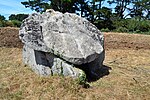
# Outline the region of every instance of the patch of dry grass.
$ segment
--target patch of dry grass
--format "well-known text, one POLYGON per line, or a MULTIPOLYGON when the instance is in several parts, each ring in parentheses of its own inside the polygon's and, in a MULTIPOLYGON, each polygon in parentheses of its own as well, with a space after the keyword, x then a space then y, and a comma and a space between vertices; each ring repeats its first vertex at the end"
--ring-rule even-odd
POLYGON ((51 100, 58 99, 67 98, 67 99, 71 98, 78 97, 80 89, 78 88, 81 88, 75 81, 70 78, 58 77, 59 76, 47 77, 41 77, 35 74, 31 69, 26 66, 23 65, 22 62, 21 56, 22 50, 21 50, 17 48, 0 48, 0 72, 0 98, 3 99, 11 99, 9 100, 16 99, 34 99, 32 100, 41 99, 48 99, 46 100, 53 99, 51 100))
POLYGON ((112 69, 109 75, 102 78, 95 82, 90 83, 91 87, 87 89, 83 88, 79 85, 78 85, 76 81, 66 77, 66 78, 61 76, 41 77, 35 74, 28 66, 24 66, 22 63, 22 50, 18 48, 0 48, 0 99, 5 100, 18 100, 22 99, 33 100, 40 100, 38 99, 45 100, 88 100, 150 100, 150 95, 149 97, 150 91, 150 50, 144 50, 146 51, 138 50, 115 50, 117 49, 106 51, 106 56, 105 65, 106 65, 112 68, 112 69))
POLYGON ((133 99, 138 100, 136 99, 142 100, 140 99, 145 100, 143 99, 149 100, 150 98, 150 61, 150 50, 125 50, 113 49, 115 50, 110 50, 106 52, 106 55, 105 64, 112 67, 112 71, 109 76, 108 78, 112 84, 114 81, 115 87, 113 87, 117 90, 115 90, 115 94, 118 90, 118 93, 122 91, 123 91, 121 94, 125 93, 127 98, 128 96, 128 99, 133 99))

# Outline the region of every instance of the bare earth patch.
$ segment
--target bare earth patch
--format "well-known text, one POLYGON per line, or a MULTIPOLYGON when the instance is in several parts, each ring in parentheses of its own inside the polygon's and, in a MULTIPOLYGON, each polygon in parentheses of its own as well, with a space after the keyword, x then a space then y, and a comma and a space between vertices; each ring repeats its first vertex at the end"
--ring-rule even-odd
POLYGON ((33 100, 40 100, 38 99, 47 100, 150 100, 150 41, 150 36, 146 35, 140 35, 120 33, 105 33, 105 40, 106 58, 103 64, 111 68, 109 75, 107 75, 94 82, 88 83, 92 86, 87 89, 83 88, 70 78, 58 77, 59 76, 45 77, 41 77, 35 74, 29 67, 22 64, 22 45, 18 37, 18 29, 14 28, 0 28, 0 100, 18 100, 22 99, 33 100))

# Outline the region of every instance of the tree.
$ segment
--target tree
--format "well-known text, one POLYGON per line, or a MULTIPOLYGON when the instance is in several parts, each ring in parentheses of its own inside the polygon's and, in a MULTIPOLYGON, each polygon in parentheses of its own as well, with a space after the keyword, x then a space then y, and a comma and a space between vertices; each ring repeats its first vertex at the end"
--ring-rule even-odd
MULTIPOLYGON (((102 5, 105 0, 96 0, 97 6, 96 4, 97 8, 96 6, 97 10, 96 11, 98 16, 97 16, 99 20, 101 19, 101 15, 103 12, 103 10, 102 5)), ((105 8, 107 9, 106 6, 105 8)))
POLYGON ((141 19, 141 18, 146 19, 150 19, 150 1, 148 0, 137 0, 133 1, 133 8, 129 10, 131 11, 130 16, 133 17, 137 17, 141 19))
POLYGON ((102 9, 102 5, 105 0, 90 0, 92 1, 88 0, 91 2, 88 2, 88 6, 89 10, 88 8, 89 15, 87 19, 93 23, 97 20, 100 20, 101 18, 102 13, 103 13, 102 9))
POLYGON ((128 6, 129 5, 131 4, 133 0, 108 0, 108 2, 111 6, 111 4, 115 4, 116 6, 115 7, 115 11, 117 15, 120 19, 123 19, 127 16, 124 16, 125 11, 129 9, 128 6))
POLYGON ((77 5, 74 4, 77 4, 78 0, 51 0, 51 8, 57 11, 59 11, 63 13, 67 12, 74 13, 76 13, 74 12, 78 9, 77 5))
POLYGON ((30 9, 34 10, 38 12, 43 12, 47 10, 45 9, 53 9, 57 11, 64 12, 62 13, 67 12, 74 12, 74 14, 77 7, 75 4, 78 0, 27 0, 29 1, 21 2, 26 7, 32 8, 30 9))
POLYGON ((84 18, 88 17, 89 13, 89 4, 88 6, 89 1, 85 0, 76 0, 76 2, 74 2, 74 6, 76 6, 75 10, 77 10, 75 12, 79 15, 81 15, 81 17, 86 17, 84 18))
POLYGON ((0 21, 6 20, 4 19, 6 18, 2 15, 0 15, 0 21))
POLYGON ((28 14, 20 14, 14 15, 16 14, 12 14, 9 16, 9 20, 16 20, 21 21, 28 17, 28 14))
POLYGON ((42 12, 46 10, 47 9, 51 8, 50 4, 49 3, 50 0, 29 0, 27 1, 21 2, 21 4, 23 4, 27 9, 28 7, 31 8, 33 10, 37 11, 38 12, 42 12))
POLYGON ((110 9, 106 7, 102 7, 99 12, 100 12, 100 14, 95 21, 94 24, 100 29, 105 28, 103 29, 109 28, 107 29, 112 30, 113 28, 113 27, 112 23, 113 25, 112 21, 114 21, 112 19, 113 15, 111 9, 110 9))
MULTIPOLYGON (((67 12, 74 13, 80 15, 88 20, 94 24, 100 29, 102 29, 102 28, 111 30, 116 29, 119 27, 124 28, 124 24, 126 24, 126 20, 127 16, 133 17, 133 18, 137 17, 141 17, 146 19, 150 19, 150 1, 148 0, 28 0, 24 2, 21 2, 24 6, 41 13, 46 11, 46 9, 54 9, 55 11, 59 11, 63 13, 67 12), (111 5, 115 6, 114 10, 116 11, 112 13, 113 9, 112 11, 113 8, 109 8, 104 5, 103 5, 105 1, 111 5)), ((10 16, 10 20, 14 19, 15 15, 10 16)))
POLYGON ((3 27, 5 23, 5 17, 2 15, 0 15, 0 27, 3 27))
POLYGON ((88 20, 94 24, 100 29, 104 28, 108 28, 111 29, 112 23, 111 19, 112 13, 111 9, 107 8, 108 7, 103 6, 103 4, 105 0, 92 0, 92 1, 88 3, 89 9, 88 10, 89 14, 87 18, 88 20))

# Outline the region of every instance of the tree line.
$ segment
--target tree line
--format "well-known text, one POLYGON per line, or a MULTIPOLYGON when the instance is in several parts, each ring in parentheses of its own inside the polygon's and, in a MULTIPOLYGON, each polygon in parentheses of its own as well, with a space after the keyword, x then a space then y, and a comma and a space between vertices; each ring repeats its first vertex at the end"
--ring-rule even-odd
POLYGON ((53 9, 57 11, 64 13, 66 12, 75 13, 85 18, 98 27, 100 30, 105 31, 109 31, 128 32, 149 32, 150 30, 150 0, 27 0, 23 2, 21 2, 26 8, 30 8, 40 13, 45 12, 47 8, 48 9, 53 9))
POLYGON ((9 16, 9 20, 5 20, 7 19, 2 15, 0 15, 0 27, 6 27, 8 26, 13 27, 20 27, 21 23, 24 19, 28 17, 28 14, 12 14, 9 16))

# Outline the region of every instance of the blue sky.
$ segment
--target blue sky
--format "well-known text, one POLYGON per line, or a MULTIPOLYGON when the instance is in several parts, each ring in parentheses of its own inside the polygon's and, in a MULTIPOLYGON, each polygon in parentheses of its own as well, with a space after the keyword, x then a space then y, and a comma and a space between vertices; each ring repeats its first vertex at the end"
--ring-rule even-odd
POLYGON ((33 11, 29 8, 25 8, 24 5, 21 4, 22 1, 28 1, 26 0, 0 0, 0 14, 6 17, 7 20, 8 18, 11 14, 21 14, 19 13, 29 14, 33 12, 35 11, 33 11))

